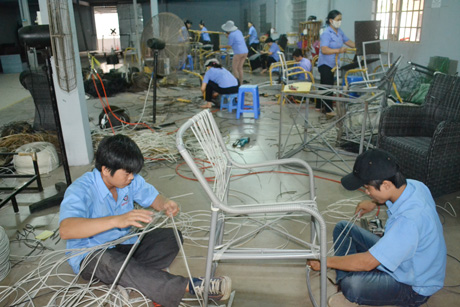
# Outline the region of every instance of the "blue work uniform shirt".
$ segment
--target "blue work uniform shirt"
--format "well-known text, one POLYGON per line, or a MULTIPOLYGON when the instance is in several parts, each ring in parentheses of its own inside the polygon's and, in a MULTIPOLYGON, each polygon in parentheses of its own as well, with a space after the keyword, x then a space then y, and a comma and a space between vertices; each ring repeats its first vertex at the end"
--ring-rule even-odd
POLYGON ((387 273, 399 282, 412 286, 413 290, 422 296, 430 296, 442 288, 444 283, 446 266, 446 247, 443 235, 443 229, 436 211, 436 206, 429 190, 423 183, 415 180, 407 180, 407 186, 395 203, 387 200, 388 212, 388 219, 385 226, 385 234, 369 251, 381 264, 376 268, 387 273))
POLYGON ((188 29, 185 25, 181 27, 179 35, 179 42, 186 42, 188 37, 189 37, 188 29))
POLYGON ((239 30, 235 30, 228 35, 228 44, 232 47, 234 54, 241 54, 248 53, 248 49, 245 42, 244 37, 241 31, 239 30))
POLYGON ((279 50, 280 52, 280 50, 279 46, 275 43, 273 42, 269 49, 269 52, 273 53, 270 56, 274 58, 277 61, 275 62, 279 62, 280 58, 278 52, 279 50))
POLYGON ((318 67, 322 65, 326 65, 332 68, 336 66, 335 60, 336 54, 332 54, 328 55, 323 54, 321 48, 324 46, 334 49, 338 49, 342 47, 345 42, 349 41, 349 39, 339 27, 337 34, 330 26, 325 29, 320 38, 320 49, 318 63, 318 67))
POLYGON ((238 86, 238 81, 228 70, 224 68, 220 68, 210 67, 210 68, 205 74, 202 82, 208 84, 210 80, 211 81, 215 82, 220 88, 227 88, 231 87, 238 86))
MULTIPOLYGON (((306 58, 302 58, 298 64, 295 64, 300 67, 301 67, 306 71, 307 71, 311 72, 312 68, 311 62, 310 60, 306 58)), ((305 75, 306 74, 299 74, 295 76, 297 76, 297 80, 302 81, 306 80, 305 75)), ((307 80, 309 80, 310 79, 308 75, 307 80)))
MULTIPOLYGON (((143 207, 149 207, 160 193, 151 185, 146 182, 141 176, 136 174, 129 185, 121 189, 117 189, 118 199, 116 201, 102 179, 100 171, 95 168, 92 172, 88 172, 73 182, 67 189, 60 207, 60 211, 59 224, 65 219, 74 217, 81 218, 98 218, 124 214, 134 209, 134 201, 143 207)), ((114 240, 121 238, 129 233, 130 227, 121 229, 119 228, 114 228, 87 238, 67 240, 67 249, 80 249, 93 247, 114 240)), ((81 262, 88 253, 84 253, 70 258, 69 263, 75 273, 78 274, 81 262)), ((134 244, 138 237, 131 237, 121 244, 134 244)))
POLYGON ((254 26, 251 26, 249 30, 249 45, 256 43, 260 43, 259 42, 257 31, 254 26))
POLYGON ((211 41, 209 33, 204 33, 204 31, 208 31, 206 27, 203 27, 201 30, 202 34, 201 32, 201 37, 203 41, 211 41))

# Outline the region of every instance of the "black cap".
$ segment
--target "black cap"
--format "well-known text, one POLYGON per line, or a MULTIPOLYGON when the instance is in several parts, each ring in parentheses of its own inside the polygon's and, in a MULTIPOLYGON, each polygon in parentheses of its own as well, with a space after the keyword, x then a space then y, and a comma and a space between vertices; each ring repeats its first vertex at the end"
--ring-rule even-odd
POLYGON ((399 171, 399 166, 395 158, 387 152, 379 149, 371 149, 361 154, 357 157, 353 168, 353 172, 343 177, 341 180, 342 185, 348 190, 355 190, 368 183, 373 180, 386 180, 392 178, 399 171))
POLYGON ((268 37, 265 42, 266 43, 274 42, 274 40, 272 38, 268 37))

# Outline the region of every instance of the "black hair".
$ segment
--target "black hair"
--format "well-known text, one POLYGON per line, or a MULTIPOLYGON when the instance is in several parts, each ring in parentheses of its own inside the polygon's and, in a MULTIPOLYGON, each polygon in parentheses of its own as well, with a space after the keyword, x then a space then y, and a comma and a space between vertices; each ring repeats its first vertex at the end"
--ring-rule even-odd
POLYGON ((202 19, 199 23, 199 25, 205 26, 204 22, 203 21, 202 19))
POLYGON ((186 21, 183 23, 188 24, 192 25, 193 24, 192 21, 191 21, 187 19, 188 20, 184 20, 186 21))
POLYGON ((303 58, 302 50, 298 49, 296 49, 293 53, 293 57, 297 57, 302 56, 303 58))
POLYGON ((132 139, 124 135, 121 134, 117 135, 106 137, 101 141, 96 152, 95 165, 96 169, 102 172, 102 166, 104 166, 111 171, 111 175, 113 176, 117 170, 122 169, 129 173, 139 173, 142 168, 144 163, 144 159, 140 149, 132 139))
POLYGON ((329 12, 327 17, 326 18, 326 24, 330 25, 330 21, 328 20, 333 19, 335 19, 337 15, 342 15, 342 13, 337 10, 333 10, 329 12))
POLYGON ((248 21, 248 23, 250 23, 253 27, 254 25, 254 23, 252 21, 248 21))
POLYGON ((211 62, 206 66, 206 67, 210 66, 216 68, 222 68, 222 66, 217 62, 213 62, 215 61, 211 62))
POLYGON ((402 173, 398 170, 394 176, 390 178, 382 180, 372 180, 367 184, 370 186, 374 187, 375 189, 380 191, 380 187, 384 181, 388 181, 392 182, 395 186, 396 188, 400 188, 403 185, 407 183, 406 178, 402 173))

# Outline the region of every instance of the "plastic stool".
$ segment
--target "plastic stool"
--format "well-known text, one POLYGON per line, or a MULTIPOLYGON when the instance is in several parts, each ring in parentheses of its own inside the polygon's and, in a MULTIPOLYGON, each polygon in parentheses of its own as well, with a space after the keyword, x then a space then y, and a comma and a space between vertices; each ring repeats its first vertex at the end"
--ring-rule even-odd
POLYGON ((223 94, 221 95, 220 110, 222 110, 225 108, 227 108, 229 113, 233 112, 232 111, 237 109, 237 101, 238 93, 234 93, 236 94, 223 94), (226 100, 226 104, 225 102, 226 100))
POLYGON ((244 113, 253 113, 255 119, 258 119, 260 114, 260 109, 259 94, 258 85, 243 85, 239 87, 238 96, 237 107, 236 118, 239 119, 241 114, 244 113), (244 104, 245 94, 246 92, 251 93, 252 93, 253 99, 253 104, 251 105, 246 105, 244 104))
MULTIPOLYGON (((347 80, 349 87, 352 83, 356 82, 360 82, 364 81, 363 77, 359 76, 355 76, 351 75, 352 76, 347 76, 347 80)), ((361 95, 355 92, 351 92, 350 91, 349 96, 354 97, 358 97, 361 95)), ((345 83, 345 79, 344 78, 342 84, 344 87, 345 83)))

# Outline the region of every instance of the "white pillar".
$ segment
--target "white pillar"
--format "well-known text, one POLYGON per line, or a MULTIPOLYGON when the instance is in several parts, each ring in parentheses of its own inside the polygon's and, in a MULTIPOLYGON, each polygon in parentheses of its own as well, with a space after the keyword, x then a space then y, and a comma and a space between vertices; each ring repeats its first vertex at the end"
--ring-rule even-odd
POLYGON ((133 0, 133 8, 135 27, 135 33, 136 39, 135 43, 136 47, 138 62, 139 67, 141 67, 142 64, 141 63, 142 56, 140 48, 141 45, 140 44, 141 36, 139 28, 138 11, 137 12, 138 9, 137 0, 133 0))
POLYGON ((158 15, 159 11, 158 10, 158 0, 150 0, 151 16, 152 17, 158 15))
MULTIPOLYGON (((69 92, 63 91, 59 86, 56 75, 56 70, 54 66, 54 56, 51 60, 53 68, 53 78, 64 141, 66 149, 68 162, 70 166, 86 165, 92 162, 94 155, 89 125, 88 113, 87 108, 83 83, 82 70, 79 55, 78 43, 77 39, 74 13, 72 0, 61 0, 68 2, 71 29, 73 45, 73 56, 75 59, 75 65, 77 88, 69 92)), ((48 11, 45 0, 39 2, 42 20, 48 20, 48 11), (46 14, 46 19, 42 16, 46 14)))
POLYGON ((22 26, 28 26, 33 24, 33 23, 30 19, 30 14, 29 10, 28 1, 26 0, 18 0, 22 24, 22 26))

